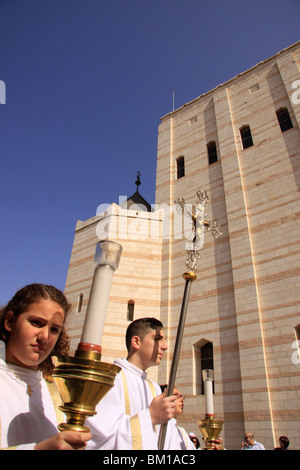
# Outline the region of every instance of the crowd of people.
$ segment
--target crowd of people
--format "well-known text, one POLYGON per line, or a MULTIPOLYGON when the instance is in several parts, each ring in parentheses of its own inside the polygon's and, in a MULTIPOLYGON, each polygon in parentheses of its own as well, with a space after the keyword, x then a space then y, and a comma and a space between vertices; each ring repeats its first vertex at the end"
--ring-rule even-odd
MULTIPOLYGON (((64 326, 71 306, 62 292, 53 286, 41 284, 32 284, 19 290, 0 312, 0 449, 8 448, 38 450, 58 450, 83 449, 98 450, 154 450, 158 449, 158 438, 161 425, 167 425, 164 443, 164 450, 201 450, 199 439, 192 433, 188 434, 177 422, 177 418, 182 414, 184 406, 184 398, 176 387, 170 397, 166 392, 167 386, 160 386, 148 378, 147 370, 151 367, 159 365, 168 346, 164 333, 163 324, 155 318, 143 318, 133 321, 129 326, 126 333, 127 358, 114 360, 120 369, 113 386, 96 407, 96 414, 85 421, 91 432, 64 431, 57 432, 57 410, 53 403, 47 378, 51 375, 54 368, 52 357, 56 355, 63 356, 68 354, 69 342, 64 326)), ((254 440, 253 434, 247 432, 241 449, 248 450, 264 450, 264 446, 254 440)), ((288 449, 289 441, 283 435, 280 439, 280 449, 288 449)), ((216 450, 224 450, 222 438, 213 444, 216 450)))
MULTIPOLYGON (((253 433, 246 433, 245 436, 244 441, 242 442, 240 450, 266 450, 263 444, 255 440, 253 433)), ((273 450, 287 450, 290 443, 289 439, 285 436, 281 436, 279 439, 279 446, 273 450)), ((198 439, 194 433, 190 433, 189 436, 194 444, 195 448, 201 450, 200 443, 198 439)), ((219 437, 216 440, 216 450, 226 450, 223 446, 223 439, 219 437)))
MULTIPOLYGON (((245 433, 245 438, 241 445, 241 449, 244 450, 266 450, 263 444, 255 440, 254 437, 253 433, 245 433)), ((288 437, 282 435, 279 439, 279 447, 277 447, 273 450, 287 450, 289 446, 290 443, 288 437)))

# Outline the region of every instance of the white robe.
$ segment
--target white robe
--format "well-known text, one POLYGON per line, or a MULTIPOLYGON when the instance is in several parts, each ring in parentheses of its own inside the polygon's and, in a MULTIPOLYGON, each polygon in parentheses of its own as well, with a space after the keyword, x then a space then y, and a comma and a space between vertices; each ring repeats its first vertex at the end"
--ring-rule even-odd
POLYGON ((195 451, 196 449, 193 443, 190 439, 185 429, 178 425, 174 418, 169 421, 165 439, 164 450, 174 450, 178 449, 183 450, 191 450, 195 451))
POLYGON ((0 448, 16 447, 21 450, 29 449, 34 449, 35 444, 58 433, 56 414, 50 394, 46 383, 40 371, 35 371, 27 369, 11 364, 6 364, 4 360, 0 358, 0 448), (27 393, 28 385, 32 388, 31 396, 27 393))
MULTIPOLYGON (((86 425, 91 429, 92 435, 92 440, 88 442, 87 449, 118 450, 157 450, 157 444, 159 435, 160 425, 153 426, 150 415, 149 406, 154 397, 162 393, 159 385, 147 378, 146 372, 134 366, 125 359, 116 359, 115 364, 122 368, 121 372, 116 376, 115 383, 111 390, 104 397, 96 407, 96 415, 86 420, 86 425)), ((165 449, 181 449, 182 442, 178 433, 175 420, 170 420, 166 435, 166 442, 165 449)))

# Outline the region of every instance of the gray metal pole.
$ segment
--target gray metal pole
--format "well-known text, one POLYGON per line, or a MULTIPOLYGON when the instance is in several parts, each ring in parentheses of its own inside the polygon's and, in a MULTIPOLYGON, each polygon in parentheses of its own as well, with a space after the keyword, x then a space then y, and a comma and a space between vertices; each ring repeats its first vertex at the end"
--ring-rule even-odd
MULTIPOLYGON (((185 281, 185 286, 182 304, 178 327, 173 357, 170 374, 166 395, 167 396, 171 396, 173 393, 177 371, 182 340, 186 317, 191 285, 192 281, 197 278, 195 272, 188 272, 183 275, 185 281)), ((168 422, 161 425, 159 437, 158 442, 158 449, 163 451, 164 446, 167 428, 168 422)))

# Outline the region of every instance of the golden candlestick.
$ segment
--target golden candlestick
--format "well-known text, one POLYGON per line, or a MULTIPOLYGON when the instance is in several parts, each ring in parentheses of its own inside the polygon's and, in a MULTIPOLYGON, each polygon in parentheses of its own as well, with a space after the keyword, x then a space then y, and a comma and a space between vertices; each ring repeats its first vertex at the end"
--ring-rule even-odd
POLYGON ((114 384, 115 377, 121 369, 117 365, 101 362, 101 350, 102 336, 113 275, 119 264, 122 248, 119 244, 106 240, 97 244, 95 258, 96 265, 81 340, 74 357, 55 358, 55 368, 53 374, 53 378, 64 404, 58 407, 67 415, 66 423, 59 423, 58 430, 89 431, 85 423, 86 418, 96 414, 95 410, 97 405, 114 384))
POLYGON ((209 369, 205 369, 202 373, 203 377, 205 394, 205 402, 206 410, 205 419, 198 422, 198 427, 202 434, 206 445, 205 450, 215 450, 215 445, 219 445, 218 439, 219 435, 222 430, 223 421, 215 419, 213 399, 213 386, 214 374, 213 370, 209 369))
POLYGON ((215 415, 206 415, 204 420, 200 420, 197 424, 199 429, 203 436, 206 445, 205 450, 215 450, 215 445, 219 444, 218 438, 222 430, 223 421, 215 419, 215 415))
POLYGON ((60 431, 66 430, 81 431, 89 431, 89 429, 85 424, 86 418, 96 414, 95 409, 97 405, 114 384, 115 376, 119 373, 120 368, 113 364, 106 363, 101 361, 101 355, 94 351, 88 351, 77 349, 74 357, 61 358, 56 358, 56 366, 53 374, 53 378, 55 382, 61 397, 63 405, 58 407, 67 415, 66 423, 60 423, 58 427, 60 431))

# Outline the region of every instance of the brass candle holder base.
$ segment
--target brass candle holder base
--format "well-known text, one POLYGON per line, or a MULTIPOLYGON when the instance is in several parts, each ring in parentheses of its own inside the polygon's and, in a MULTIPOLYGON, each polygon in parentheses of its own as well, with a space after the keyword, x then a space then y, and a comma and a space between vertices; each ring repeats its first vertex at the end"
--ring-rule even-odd
POLYGON ((219 420, 216 420, 214 415, 206 415, 204 420, 200 420, 197 424, 199 429, 203 436, 206 445, 205 450, 216 450, 214 445, 219 444, 217 439, 222 430, 223 421, 219 420))
POLYGON ((85 424, 86 418, 96 414, 95 409, 97 405, 114 384, 115 377, 119 373, 120 368, 113 364, 101 362, 101 356, 98 352, 82 350, 77 349, 74 357, 60 358, 54 358, 55 366, 53 377, 61 397, 63 405, 59 407, 67 416, 66 423, 60 423, 58 427, 60 431, 67 430, 80 431, 84 432, 90 430, 85 424))

